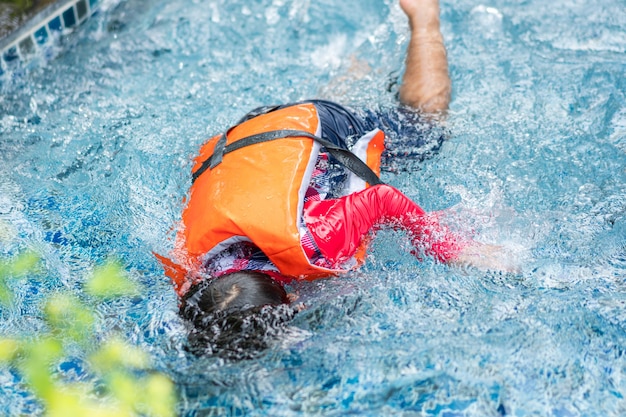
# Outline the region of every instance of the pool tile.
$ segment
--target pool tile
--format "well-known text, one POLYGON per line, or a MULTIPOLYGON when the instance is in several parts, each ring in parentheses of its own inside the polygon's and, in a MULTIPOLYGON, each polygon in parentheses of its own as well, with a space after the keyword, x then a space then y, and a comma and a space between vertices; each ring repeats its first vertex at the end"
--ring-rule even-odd
POLYGON ((12 46, 6 50, 5 51, 3 55, 4 60, 8 63, 16 60, 19 59, 18 51, 16 46, 12 46))
POLYGON ((42 45, 46 43, 48 39, 48 33, 45 26, 42 26, 41 28, 34 32, 34 38, 37 44, 42 45))
POLYGON ((75 25, 76 23, 76 19, 73 6, 72 6, 62 13, 64 23, 64 27, 69 28, 75 25))
POLYGON ((76 8, 78 19, 79 21, 83 19, 87 14, 87 5, 85 0, 79 0, 76 4, 76 8))
MULTIPOLYGON (((75 27, 90 17, 91 14, 96 13, 100 0, 73 0, 70 2, 60 2, 59 6, 49 14, 43 22, 29 31, 18 37, 14 44, 10 47, 0 51, 0 75, 11 73, 15 73, 16 69, 21 67, 15 65, 14 60, 18 63, 23 59, 28 60, 35 54, 40 47, 52 41, 54 32, 62 32, 64 28, 70 28, 75 27)), ((50 52, 51 48, 40 48, 45 54, 50 52)))
POLYGON ((51 31, 61 31, 63 27, 62 28, 62 24, 60 16, 56 16, 56 17, 50 20, 48 24, 48 26, 51 31))
POLYGON ((36 50, 35 45, 30 35, 19 42, 19 49, 21 53, 22 56, 27 56, 35 53, 36 50))

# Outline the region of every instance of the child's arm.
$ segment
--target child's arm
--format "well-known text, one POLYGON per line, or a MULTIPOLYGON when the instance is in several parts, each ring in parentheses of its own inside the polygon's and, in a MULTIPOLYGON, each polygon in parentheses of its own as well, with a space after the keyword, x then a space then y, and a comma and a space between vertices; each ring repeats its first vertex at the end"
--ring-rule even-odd
POLYGON ((304 220, 322 254, 331 262, 341 262, 354 255, 364 236, 377 227, 383 225, 402 228, 408 232, 418 252, 431 256, 442 262, 453 261, 471 241, 453 233, 439 223, 436 217, 427 213, 397 189, 387 185, 378 185, 341 198, 307 203, 304 209, 304 220))
POLYGON ((368 233, 383 225, 405 230, 409 235, 415 248, 415 256, 426 255, 431 256, 441 262, 457 265, 468 265, 484 269, 492 269, 504 271, 514 271, 518 269, 509 261, 500 247, 473 241, 471 238, 454 233, 440 223, 437 216, 426 212, 401 192, 388 185, 378 185, 341 198, 307 203, 304 209, 304 219, 322 255, 332 263, 341 263, 354 255, 362 240, 368 233))

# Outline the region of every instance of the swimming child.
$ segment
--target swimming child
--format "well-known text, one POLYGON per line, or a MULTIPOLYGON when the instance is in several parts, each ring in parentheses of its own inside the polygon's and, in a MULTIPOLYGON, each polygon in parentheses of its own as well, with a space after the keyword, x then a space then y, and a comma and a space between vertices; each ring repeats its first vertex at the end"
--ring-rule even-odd
POLYGON ((378 228, 389 227, 407 232, 417 257, 430 256, 443 263, 472 265, 483 268, 501 268, 498 247, 478 243, 441 225, 436 214, 426 212, 397 189, 379 180, 381 166, 399 158, 421 158, 425 155, 411 153, 411 149, 437 149, 443 139, 441 135, 434 138, 425 131, 436 120, 442 118, 448 107, 451 88, 443 40, 439 28, 438 0, 400 0, 400 6, 409 18, 411 36, 407 52, 406 67, 399 95, 401 105, 390 112, 350 109, 330 101, 314 100, 255 109, 223 134, 214 137, 202 146, 192 171, 192 184, 182 220, 173 261, 162 260, 181 300, 181 315, 193 323, 198 335, 215 330, 217 321, 223 320, 219 334, 226 334, 222 326, 242 330, 242 311, 262 312, 266 306, 286 305, 291 301, 283 286, 293 280, 310 280, 342 274, 358 267, 364 261, 368 243, 378 228), (403 143, 401 153, 393 143, 403 143))

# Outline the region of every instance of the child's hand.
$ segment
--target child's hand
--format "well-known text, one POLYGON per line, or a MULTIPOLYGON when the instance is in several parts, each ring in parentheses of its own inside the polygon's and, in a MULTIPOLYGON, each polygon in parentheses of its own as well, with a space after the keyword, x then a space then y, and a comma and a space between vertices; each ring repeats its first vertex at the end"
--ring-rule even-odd
POLYGON ((506 272, 518 273, 520 268, 516 263, 511 254, 501 246, 473 242, 462 250, 455 259, 450 261, 451 264, 463 266, 472 266, 484 270, 492 270, 506 272))

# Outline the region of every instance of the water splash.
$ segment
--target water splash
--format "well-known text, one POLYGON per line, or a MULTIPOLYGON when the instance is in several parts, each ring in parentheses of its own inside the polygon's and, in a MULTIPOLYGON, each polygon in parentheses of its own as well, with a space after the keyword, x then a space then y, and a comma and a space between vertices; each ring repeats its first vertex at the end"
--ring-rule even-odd
MULTIPOLYGON (((429 210, 448 209, 452 226, 472 228, 481 239, 507 245, 523 264, 522 274, 480 273, 415 260, 402 233, 379 233, 364 269, 345 278, 293 285, 307 308, 291 321, 282 339, 253 360, 231 363, 215 357, 196 358, 185 350, 187 330, 177 315, 177 299, 150 252, 167 253, 189 183, 190 160, 206 137, 223 130, 254 106, 313 97, 335 76, 343 76, 353 55, 371 68, 363 78, 343 80, 343 101, 352 105, 393 104, 408 35, 405 18, 393 1, 247 2, 176 3, 153 0, 145 2, 123 2, 95 17, 71 40, 73 51, 30 73, 0 95, 0 220, 16 245, 1 244, 4 253, 32 243, 40 247, 51 274, 45 285, 16 288, 23 309, 10 315, 3 325, 27 329, 42 325, 28 316, 33 303, 59 286, 77 287, 85 267, 113 252, 129 263, 131 274, 151 290, 136 301, 104 307, 105 326, 116 327, 158 357, 158 366, 178 380, 183 399, 181 413, 281 415, 321 414, 542 415, 619 415, 624 413, 624 326, 625 210, 624 129, 626 125, 621 28, 626 16, 619 2, 603 0, 592 5, 566 0, 547 5, 539 1, 442 4, 442 22, 455 90, 448 125, 451 135, 438 154, 407 172, 385 174, 385 178, 429 210), (333 47, 323 66, 315 65, 322 50, 333 47), (265 11, 273 7, 276 24, 269 24, 265 11)), ((0 371, 6 395, 0 405, 14 414, 37 412, 12 375, 0 371)))

